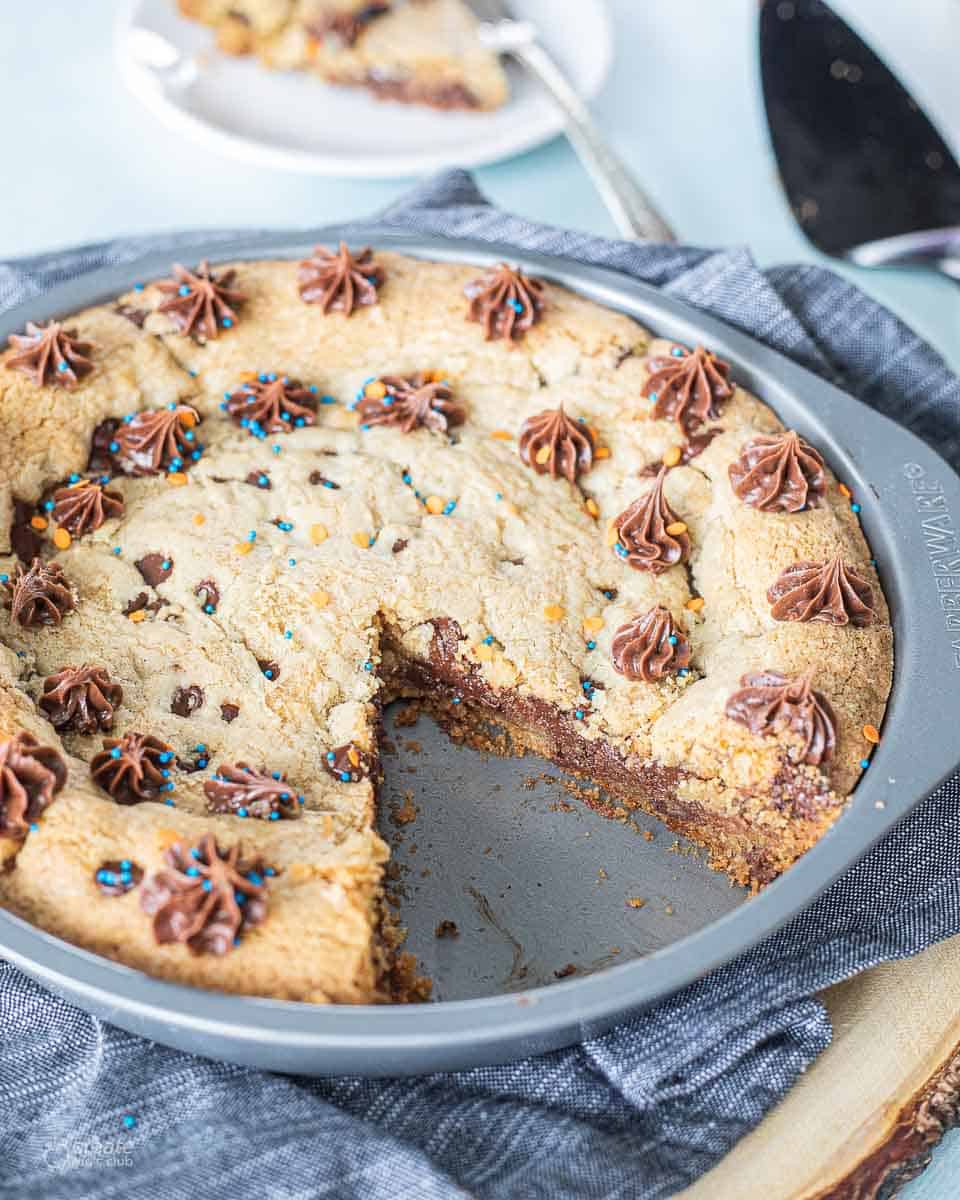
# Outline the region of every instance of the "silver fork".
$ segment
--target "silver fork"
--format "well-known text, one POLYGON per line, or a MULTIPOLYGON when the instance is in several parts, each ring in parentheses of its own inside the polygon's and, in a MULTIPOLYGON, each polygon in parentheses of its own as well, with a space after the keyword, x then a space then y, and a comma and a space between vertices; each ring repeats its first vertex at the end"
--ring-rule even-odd
POLYGON ((496 53, 510 56, 528 70, 549 92, 564 114, 567 136, 601 196, 619 232, 629 239, 661 241, 674 241, 675 235, 637 183, 630 171, 608 145, 595 124, 585 104, 558 66, 538 41, 538 31, 531 22, 515 19, 503 0, 467 0, 480 22, 480 37, 483 44, 496 53))

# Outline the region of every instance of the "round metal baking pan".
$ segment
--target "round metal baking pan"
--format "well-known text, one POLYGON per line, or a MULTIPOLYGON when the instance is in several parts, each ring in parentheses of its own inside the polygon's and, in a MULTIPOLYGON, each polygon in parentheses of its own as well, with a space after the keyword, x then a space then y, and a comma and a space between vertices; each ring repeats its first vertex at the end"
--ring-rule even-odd
MULTIPOLYGON (((782 356, 708 315, 612 271, 480 243, 403 235, 375 226, 350 226, 349 238, 425 258, 486 264, 505 258, 640 321, 654 331, 686 343, 704 342, 731 362, 736 377, 821 450, 862 503, 862 521, 889 601, 895 633, 895 675, 881 743, 841 819, 801 860, 754 899, 720 901, 714 872, 671 855, 673 905, 648 905, 653 923, 672 907, 679 916, 669 932, 653 929, 629 962, 601 956, 585 971, 517 970, 465 979, 463 965, 445 980, 441 953, 427 950, 423 931, 444 909, 434 893, 412 947, 433 958, 440 994, 471 996, 415 1006, 317 1006, 215 993, 162 982, 68 944, 0 911, 0 953, 46 986, 108 1021, 171 1046, 260 1068, 294 1073, 396 1075, 506 1061, 594 1036, 748 949, 804 907, 957 766, 956 714, 960 709, 960 627, 947 606, 957 597, 957 575, 946 574, 957 555, 960 477, 920 439, 782 356)), ((0 316, 0 340, 28 320, 60 316, 114 297, 139 280, 165 275, 169 258, 154 254, 68 282, 0 316)), ((516 963, 522 938, 538 936, 538 929, 512 931, 497 919, 511 886, 503 884, 503 853, 486 856, 501 863, 489 881, 466 833, 441 838, 450 878, 474 879, 473 896, 516 963), (486 905, 484 882, 500 895, 486 905)), ((513 917, 529 912, 533 924, 575 924, 573 909, 591 907, 569 884, 578 861, 572 841, 567 854, 548 866, 540 891, 556 887, 548 905, 531 905, 524 890, 513 917)), ((343 231, 333 226, 304 234, 269 235, 208 246, 210 260, 303 256, 316 241, 335 241, 343 231)), ((576 837, 596 837, 623 864, 649 844, 615 823, 590 816, 576 837)), ((495 770, 529 773, 530 766, 459 761, 454 804, 464 809, 463 782, 484 798, 495 770)), ((538 850, 565 837, 556 804, 534 804, 526 828, 539 832, 538 850)), ((440 831, 444 795, 442 763, 434 773, 440 831)), ((537 854, 528 852, 526 876, 537 876, 537 854)), ((417 828, 429 851, 431 829, 417 828)), ((397 853, 411 863, 409 845, 397 853)))

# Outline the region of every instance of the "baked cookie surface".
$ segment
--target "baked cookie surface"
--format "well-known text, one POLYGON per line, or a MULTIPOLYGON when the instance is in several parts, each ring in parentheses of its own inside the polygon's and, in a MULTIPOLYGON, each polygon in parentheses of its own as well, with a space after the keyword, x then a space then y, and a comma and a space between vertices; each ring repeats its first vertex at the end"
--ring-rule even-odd
POLYGON ((6 607, 0 614, 0 844, 8 868, 0 877, 0 903, 55 934, 156 975, 223 990, 314 1001, 357 1002, 390 998, 380 899, 386 848, 374 830, 380 709, 393 698, 417 697, 443 720, 480 732, 492 717, 521 749, 531 749, 601 785, 618 804, 646 809, 701 843, 736 882, 760 887, 806 851, 841 813, 882 718, 893 666, 890 621, 854 508, 817 451, 792 434, 708 352, 656 339, 627 317, 515 272, 320 249, 309 262, 248 262, 184 271, 24 337, 0 358, 0 491, 6 607), (31 742, 63 760, 65 776, 31 742))

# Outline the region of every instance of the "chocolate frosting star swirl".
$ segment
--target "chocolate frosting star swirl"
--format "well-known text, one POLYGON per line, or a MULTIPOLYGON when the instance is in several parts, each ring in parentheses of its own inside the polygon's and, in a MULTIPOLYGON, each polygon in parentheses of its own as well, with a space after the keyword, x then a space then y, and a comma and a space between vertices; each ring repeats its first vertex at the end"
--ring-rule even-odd
POLYGON ((122 700, 122 687, 112 681, 106 669, 99 666, 85 665, 81 667, 67 666, 45 679, 39 705, 53 725, 60 732, 71 731, 84 734, 110 730, 113 724, 114 710, 122 700))
POLYGON ((212 833, 206 833, 192 848, 180 841, 165 852, 166 866, 142 885, 140 900, 142 910, 153 919, 153 933, 158 944, 185 943, 194 954, 210 953, 221 956, 232 949, 243 931, 262 922, 267 914, 267 876, 275 874, 259 860, 241 862, 241 848, 238 844, 225 851, 218 845, 212 833))
POLYGON ((767 592, 773 618, 779 621, 819 622, 835 625, 869 626, 876 620, 872 587, 844 562, 839 550, 832 559, 822 563, 801 560, 786 568, 767 592))
POLYGON ((233 813, 242 817, 248 816, 263 819, 276 820, 282 818, 292 819, 300 816, 302 798, 280 773, 270 773, 264 768, 258 771, 242 762, 232 765, 221 765, 213 778, 203 783, 210 813, 233 813))
POLYGON ((499 338, 509 341, 520 339, 539 319, 546 306, 543 283, 502 262, 480 278, 473 281, 464 290, 469 303, 466 319, 483 324, 485 340, 499 338))
POLYGON ((550 474, 553 479, 562 474, 573 484, 578 476, 592 468, 595 439, 593 432, 585 422, 574 420, 567 416, 561 403, 558 409, 546 410, 524 421, 519 437, 518 448, 522 461, 540 474, 550 474))
POLYGON ((61 624, 64 616, 76 607, 73 591, 60 566, 55 563, 45 563, 36 556, 27 570, 18 562, 13 569, 13 574, 4 587, 7 605, 11 610, 12 618, 25 628, 37 628, 44 625, 57 626, 61 624))
POLYGON ((792 678, 772 670, 742 675, 740 682, 741 688, 730 696, 725 707, 726 716, 748 727, 752 733, 768 737, 780 729, 787 729, 801 737, 802 745, 799 761, 817 766, 832 759, 835 748, 836 736, 835 732, 836 722, 832 708, 824 696, 811 688, 813 671, 792 678))
POLYGON ((669 610, 662 606, 655 606, 642 616, 637 616, 620 627, 613 638, 611 648, 613 665, 616 671, 628 679, 655 682, 669 674, 688 668, 691 655, 689 643, 684 639, 669 610))
POLYGON ((199 413, 190 405, 172 405, 162 409, 142 410, 120 424, 108 448, 118 468, 128 475, 143 476, 156 474, 164 470, 183 470, 192 460, 192 455, 199 450, 193 431, 199 422, 199 413))
POLYGON ((118 519, 124 515, 124 498, 117 492, 108 490, 98 482, 84 480, 79 483, 57 489, 52 496, 54 506, 50 514, 56 524, 78 538, 100 528, 107 519, 118 519))
POLYGON ((317 401, 314 394, 295 380, 270 374, 260 376, 257 380, 245 384, 225 401, 227 412, 235 422, 254 433, 292 432, 296 428, 313 425, 316 419, 315 410, 317 401))
POLYGON ((824 462, 820 454, 794 431, 789 430, 781 435, 757 435, 743 446, 739 458, 729 466, 728 473, 734 493, 748 505, 766 512, 778 511, 797 512, 818 506, 826 488, 824 462))
POLYGON ((300 297, 307 303, 319 303, 325 316, 331 311, 340 311, 348 318, 357 307, 376 305, 378 300, 377 289, 385 281, 385 273, 375 261, 369 246, 353 254, 342 240, 336 253, 322 246, 316 246, 312 257, 300 263, 298 273, 300 297))
POLYGON ((59 322, 51 321, 43 325, 27 322, 25 335, 12 334, 7 341, 17 351, 6 359, 6 366, 30 377, 37 387, 55 383, 69 390, 75 388, 81 379, 94 369, 90 356, 93 349, 93 343, 78 338, 75 330, 66 331, 59 322))
POLYGON ((153 736, 129 732, 120 739, 104 739, 104 749, 91 759, 90 766, 92 780, 122 805, 132 805, 148 800, 155 800, 167 786, 167 765, 175 763, 175 755, 171 747, 153 736))
POLYGON ((0 836, 10 838, 23 838, 29 831, 30 826, 53 801, 65 784, 67 776, 67 765, 56 749, 39 743, 35 737, 22 729, 16 735, 0 742, 0 836))
POLYGON ((686 524, 677 517, 664 497, 664 483, 668 468, 661 467, 653 487, 618 516, 613 523, 619 540, 613 545, 617 555, 635 569, 661 573, 674 564, 687 561, 690 553, 690 542, 686 524))
POLYGON ((225 271, 219 276, 215 275, 206 259, 192 272, 178 263, 172 267, 173 279, 157 283, 158 290, 169 297, 158 305, 158 311, 169 316, 181 334, 192 336, 197 341, 217 339, 221 328, 230 328, 239 320, 234 307, 243 303, 246 297, 232 287, 236 273, 233 269, 225 271))
POLYGON ((675 419, 688 434, 705 421, 720 416, 718 404, 732 396, 734 390, 728 379, 729 365, 699 345, 692 351, 676 344, 669 355, 648 358, 646 364, 651 373, 643 387, 643 395, 654 402, 654 413, 657 418, 675 419))
POLYGON ((446 432, 450 427, 462 425, 466 416, 464 407, 454 399, 451 387, 445 382, 428 380, 424 373, 418 373, 408 378, 385 376, 373 383, 382 385, 384 393, 383 397, 365 394, 356 407, 363 426, 397 426, 405 435, 422 426, 436 432, 446 432))

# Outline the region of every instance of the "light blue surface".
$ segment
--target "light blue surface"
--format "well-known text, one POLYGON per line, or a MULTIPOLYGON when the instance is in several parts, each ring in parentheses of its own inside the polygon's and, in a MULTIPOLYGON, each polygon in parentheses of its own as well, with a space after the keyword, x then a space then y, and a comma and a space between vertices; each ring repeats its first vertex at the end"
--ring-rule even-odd
MULTIPOLYGON (((0 258, 126 233, 186 227, 300 226, 367 214, 397 196, 407 183, 341 181, 263 171, 212 156, 164 129, 128 96, 114 67, 110 32, 118 5, 114 0, 45 0, 29 5, 5 1, 0 22, 0 108, 5 114, 0 175, 0 258)), ((630 162, 683 240, 703 245, 747 244, 761 263, 818 259, 794 226, 776 181, 757 88, 755 0, 610 0, 616 23, 617 61, 594 110, 618 150, 630 162)), ((910 5, 883 5, 874 0, 834 0, 836 9, 867 31, 876 49, 895 66, 960 155, 960 72, 955 54, 960 16, 959 0, 916 0, 910 5)), ((497 204, 535 219, 610 234, 613 228, 566 143, 559 141, 479 173, 480 183, 497 204)), ((844 273, 898 313, 960 370, 960 287, 928 273, 850 271, 844 273)), ((947 1136, 927 1172, 901 1193, 908 1200, 952 1200, 960 1191, 960 1133, 947 1136)), ((577 0, 556 0, 564 19, 576 19, 577 0)))

